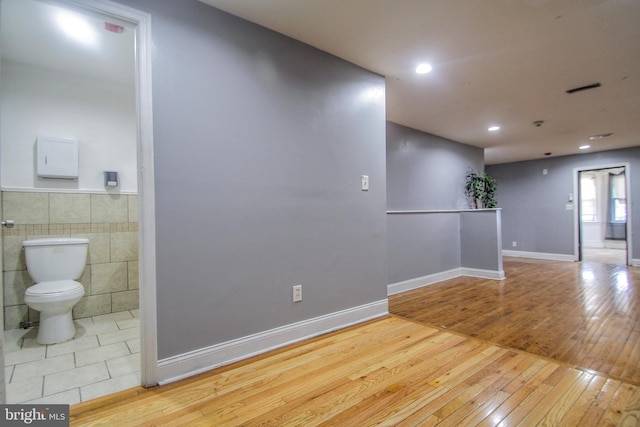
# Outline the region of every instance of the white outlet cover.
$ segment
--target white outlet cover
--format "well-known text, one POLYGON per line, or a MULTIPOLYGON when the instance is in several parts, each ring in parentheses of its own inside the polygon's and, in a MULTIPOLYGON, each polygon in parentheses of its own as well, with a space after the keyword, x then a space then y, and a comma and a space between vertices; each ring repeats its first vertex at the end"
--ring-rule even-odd
POLYGON ((293 302, 298 302, 302 301, 302 286, 300 285, 296 285, 294 286, 293 287, 293 302))

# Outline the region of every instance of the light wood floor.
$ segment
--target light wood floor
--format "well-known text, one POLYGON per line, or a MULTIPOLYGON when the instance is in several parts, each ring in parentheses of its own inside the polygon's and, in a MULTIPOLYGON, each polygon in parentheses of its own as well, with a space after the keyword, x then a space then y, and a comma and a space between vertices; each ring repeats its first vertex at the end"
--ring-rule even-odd
POLYGON ((504 265, 507 280, 499 281, 470 278, 458 278, 390 297, 390 312, 411 319, 511 348, 517 349, 595 371, 636 385, 640 385, 640 268, 587 262, 582 263, 545 261, 505 258, 504 265))
MULTIPOLYGON (((573 323, 579 317, 590 319, 577 341, 597 342, 614 329, 621 331, 635 322, 636 335, 639 322, 632 313, 638 309, 637 271, 627 271, 625 280, 619 270, 595 267, 583 268, 574 263, 544 263, 508 261, 505 265, 509 279, 500 283, 480 282, 470 279, 423 288, 427 290, 439 286, 442 293, 454 285, 458 291, 424 306, 431 311, 472 290, 482 295, 482 288, 491 288, 503 304, 490 308, 486 302, 455 307, 456 302, 441 312, 464 311, 468 317, 481 319, 470 331, 477 334, 483 329, 494 330, 493 335, 516 341, 506 331, 498 333, 499 328, 506 328, 523 337, 529 349, 544 348, 546 358, 451 331, 463 320, 436 327, 394 315, 314 339, 169 385, 150 389, 137 388, 71 407, 71 425, 144 426, 199 426, 238 425, 307 426, 326 425, 349 426, 387 425, 410 426, 516 426, 633 426, 640 422, 640 386, 606 375, 551 360, 547 353, 580 353, 562 342, 582 328, 573 323), (492 326, 492 321, 507 316, 513 308, 505 303, 519 279, 528 290, 520 311, 535 313, 540 305, 554 311, 531 323, 523 314, 514 318, 515 328, 506 321, 492 326), (559 311, 567 308, 553 304, 552 299, 569 300, 572 293, 562 288, 565 282, 581 283, 582 315, 559 311), (557 351, 546 344, 549 336, 563 328, 566 332, 557 336, 563 350, 557 351), (594 283, 603 271, 610 271, 612 282, 602 289, 594 283), (562 328, 553 327, 554 320, 564 323, 562 328), (535 331, 546 331, 537 340, 535 331), (548 280, 557 285, 543 287, 548 280), (613 302, 602 301, 607 295, 613 302), (537 274, 530 267, 537 264, 537 274), (613 314, 624 313, 619 319, 613 314)), ((600 353, 602 361, 614 359, 608 345, 621 337, 619 332, 585 353, 600 353)), ((622 372, 632 372, 628 366, 638 364, 637 346, 621 346, 626 357, 615 357, 616 361, 626 359, 622 372)), ((392 307, 397 311, 401 299, 412 292, 392 298, 392 307)), ((411 301, 427 300, 414 294, 411 301)))

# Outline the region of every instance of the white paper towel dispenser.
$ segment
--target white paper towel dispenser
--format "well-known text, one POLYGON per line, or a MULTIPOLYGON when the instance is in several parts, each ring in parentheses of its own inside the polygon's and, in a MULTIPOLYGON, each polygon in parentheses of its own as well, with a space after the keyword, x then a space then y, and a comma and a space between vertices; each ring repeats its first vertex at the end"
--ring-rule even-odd
POLYGON ((78 179, 79 160, 78 145, 78 140, 69 138, 45 137, 38 137, 36 144, 37 170, 37 177, 42 178, 73 179, 78 179))

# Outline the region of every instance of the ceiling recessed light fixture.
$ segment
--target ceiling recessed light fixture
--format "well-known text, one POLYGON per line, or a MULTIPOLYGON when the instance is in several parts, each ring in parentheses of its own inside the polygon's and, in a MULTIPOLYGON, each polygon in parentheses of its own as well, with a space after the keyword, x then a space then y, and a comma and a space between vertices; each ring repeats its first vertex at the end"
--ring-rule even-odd
POLYGON ((489 126, 487 130, 491 132, 495 132, 499 130, 500 130, 500 126, 495 125, 493 126, 489 126))
POLYGON ((589 136, 589 140, 596 140, 605 138, 609 137, 613 135, 613 133, 605 133, 603 134, 589 136))
POLYGON ((430 64, 426 63, 422 63, 417 66, 415 72, 418 74, 426 74, 432 71, 432 67, 430 64))
POLYGON ((590 145, 582 145, 580 146, 579 147, 580 150, 585 150, 590 148, 590 145))

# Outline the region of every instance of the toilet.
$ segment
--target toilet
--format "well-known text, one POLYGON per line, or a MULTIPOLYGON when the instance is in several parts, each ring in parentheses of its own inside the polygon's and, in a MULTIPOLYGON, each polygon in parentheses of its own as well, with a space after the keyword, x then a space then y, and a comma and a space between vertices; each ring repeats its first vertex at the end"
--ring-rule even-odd
POLYGON ((85 292, 83 285, 75 280, 80 277, 85 267, 87 257, 89 240, 82 238, 46 238, 23 241, 27 270, 35 284, 26 289, 24 301, 29 307, 40 312, 39 328, 36 340, 38 344, 53 344, 65 341, 75 337, 75 328, 72 317, 72 308, 83 296, 85 292))

